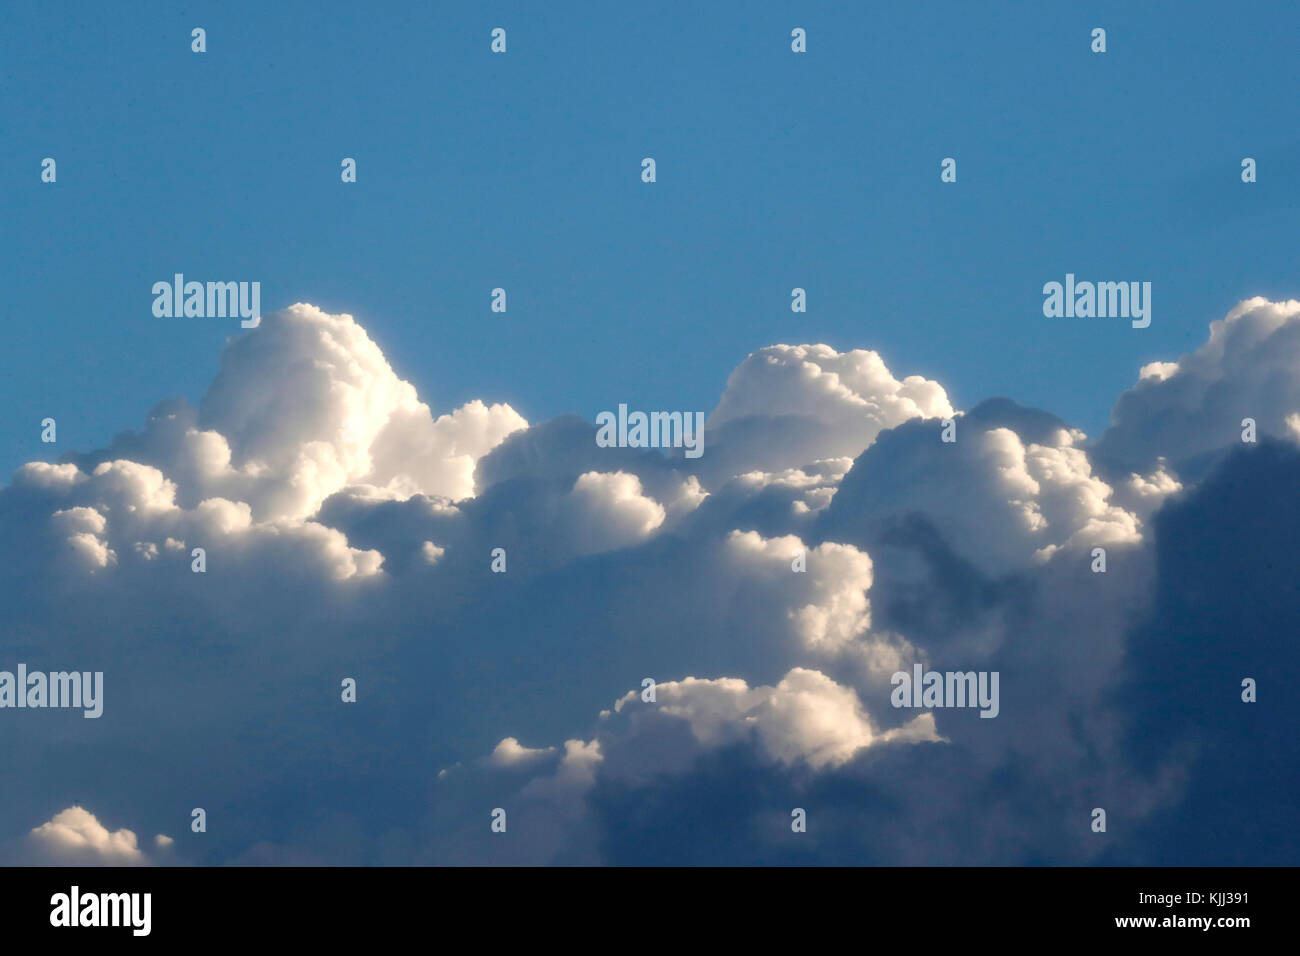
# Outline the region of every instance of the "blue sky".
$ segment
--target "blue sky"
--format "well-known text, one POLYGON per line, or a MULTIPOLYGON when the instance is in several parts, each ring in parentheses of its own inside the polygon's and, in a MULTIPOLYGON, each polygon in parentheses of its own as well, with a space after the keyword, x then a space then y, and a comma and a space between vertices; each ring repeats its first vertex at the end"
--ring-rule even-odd
POLYGON ((0 753, 21 787, 0 788, 0 863, 482 863, 1295 864, 1299 678, 1300 292, 1295 229, 1300 163, 1295 4, 785 4, 247 4, 11 9, 0 42, 0 249, 6 268, 0 522, 0 753), (593 419, 619 406, 709 413, 701 458, 601 440, 593 419), (179 272, 196 281, 260 282, 263 322, 154 316, 152 286, 179 272), (1042 288, 1066 277, 1152 285, 1151 320, 1045 318, 1042 288), (995 720, 964 707, 899 704, 890 688, 916 669, 1001 676, 995 720), (104 675, 101 715, 11 704, 16 667, 104 675), (487 827, 494 809, 510 810, 509 838, 487 827), (492 28, 508 30, 508 53, 489 52, 492 28), (342 158, 357 159, 358 182, 340 182, 342 158), (957 159, 958 182, 940 182, 942 158, 957 159), (58 420, 57 444, 40 442, 43 418, 58 420), (1242 157, 1257 160, 1258 183, 1241 182, 1242 157), (792 28, 807 30, 808 53, 790 51, 792 28), (1107 53, 1090 52, 1092 28, 1107 30, 1107 53), (493 288, 507 289, 508 313, 490 311, 493 288), (808 312, 790 311, 793 287, 807 289, 808 312), (190 52, 192 28, 206 29, 207 53, 190 52), (57 160, 58 182, 41 182, 42 158, 57 160), (642 157, 657 160, 657 182, 641 182, 642 157))
POLYGON ((54 414, 65 442, 86 449, 137 423, 160 396, 199 398, 231 324, 153 318, 149 287, 179 270, 196 279, 259 279, 268 311, 301 300, 357 315, 396 366, 438 410, 477 396, 510 403, 531 421, 617 406, 711 409, 731 368, 750 350, 780 342, 877 349, 895 371, 941 379, 959 408, 1001 394, 1050 409, 1097 438, 1114 397, 1147 361, 1174 358, 1203 339, 1206 324, 1246 295, 1296 296, 1294 223, 1300 168, 1293 42, 1300 18, 1293 4, 1238 4, 1229 15, 1209 4, 709 4, 689 14, 639 5, 431 4, 418 8, 293 4, 82 6, 56 27, 48 9, 22 4, 8 12, 3 71, 3 256, 11 265, 5 301, 4 468, 44 455, 36 422, 54 414), (1154 322, 1144 331, 1117 322, 1044 319, 1041 285, 1072 271, 1082 278, 1152 281, 1154 322), (208 31, 208 53, 190 52, 189 30, 199 24, 208 31), (488 52, 492 27, 508 29, 507 55, 488 52), (358 159, 358 183, 339 182, 341 157, 358 159), (1240 183, 1241 157, 1258 159, 1259 182, 1240 183), (507 288, 509 313, 489 312, 489 291, 507 288), (958 159, 958 183, 939 183, 939 161, 958 159), (791 54, 789 30, 808 30, 809 53, 791 54), (789 311, 792 287, 808 289, 809 312, 789 311), (1089 51, 1092 27, 1108 29, 1108 53, 1089 51), (658 183, 639 181, 642 157, 657 158, 658 183), (57 159, 58 183, 40 183, 39 161, 57 159))

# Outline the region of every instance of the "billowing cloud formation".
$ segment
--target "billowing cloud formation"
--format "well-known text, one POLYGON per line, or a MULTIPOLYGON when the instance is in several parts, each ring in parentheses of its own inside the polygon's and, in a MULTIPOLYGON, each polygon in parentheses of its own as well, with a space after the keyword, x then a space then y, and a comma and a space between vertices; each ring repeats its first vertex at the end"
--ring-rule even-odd
POLYGON ((1119 398, 1112 413, 1112 424, 1098 445, 1098 454, 1131 468, 1146 470, 1162 457, 1180 465, 1239 443, 1244 418, 1255 420, 1259 434, 1280 437, 1289 435, 1288 418, 1300 413, 1300 301, 1273 302, 1257 297, 1242 301, 1221 320, 1211 321, 1208 342, 1175 362, 1154 362, 1142 367, 1137 384, 1119 398))
POLYGON ((729 377, 727 387, 707 423, 713 427, 754 415, 802 415, 839 428, 845 442, 860 441, 864 448, 879 431, 914 417, 944 417, 953 412, 940 385, 916 375, 897 381, 877 353, 861 349, 841 354, 826 346, 777 346, 766 347, 748 357, 729 377))
MULTIPOLYGON (((758 745, 770 760, 789 766, 802 761, 812 769, 840 766, 866 747, 892 740, 937 741, 932 714, 920 714, 904 728, 877 734, 855 693, 814 670, 794 668, 774 687, 749 687, 738 679, 702 680, 691 678, 658 686, 653 714, 686 720, 696 741, 705 748, 715 748, 746 734, 755 734, 758 745)), ((616 711, 639 700, 635 690, 616 703, 616 711)))
POLYGON ((911 513, 924 513, 942 529, 954 547, 1002 572, 1050 556, 1061 547, 1131 545, 1141 540, 1139 515, 1112 503, 1113 489, 1094 473, 1080 431, 1068 429, 1048 416, 1001 401, 987 402, 955 421, 955 441, 943 442, 939 424, 914 422, 893 431, 858 458, 820 522, 824 532, 866 541, 889 520, 911 513))
MULTIPOLYGON (((271 476, 261 490, 268 514, 300 517, 313 513, 328 495, 350 484, 367 484, 401 498, 420 493, 456 499, 472 495, 474 462, 507 435, 528 424, 508 406, 474 402, 436 420, 410 384, 397 378, 381 352, 350 315, 330 315, 300 303, 279 314, 263 334, 244 337, 225 351, 220 372, 201 403, 200 425, 225 437, 236 464, 247 474, 271 476)), ((218 468, 227 464, 215 450, 209 462, 218 468)))
MULTIPOLYGON (((254 523, 250 506, 246 502, 207 497, 189 511, 176 505, 176 486, 157 468, 123 459, 100 463, 89 475, 79 473, 55 495, 64 506, 51 516, 50 526, 55 534, 71 531, 64 539, 74 562, 88 573, 118 564, 120 555, 134 562, 155 561, 164 549, 169 552, 186 552, 187 543, 205 548, 221 548, 234 557, 253 550, 267 557, 274 554, 298 567, 316 568, 335 581, 377 573, 383 558, 377 552, 351 549, 342 534, 314 522, 284 519, 254 523)), ((48 490, 49 465, 26 465, 16 474, 15 485, 48 490)))
POLYGON ((857 456, 881 431, 913 418, 943 418, 954 412, 941 385, 917 375, 896 379, 876 352, 861 350, 839 353, 825 345, 776 345, 752 353, 729 377, 726 389, 706 423, 714 452, 701 468, 715 478, 747 471, 775 471, 802 466, 819 459, 857 456))
MULTIPOLYGON (((109 830, 90 812, 79 806, 72 806, 58 813, 49 821, 31 830, 17 852, 18 862, 30 865, 86 866, 130 866, 147 865, 153 861, 139 847, 136 834, 128 829, 109 830)), ((154 842, 158 852, 167 853, 174 841, 159 833, 154 842)))
POLYGON ((308 520, 329 495, 345 490, 373 499, 404 499, 420 494, 456 499, 473 495, 475 462, 508 435, 528 424, 508 406, 473 402, 436 420, 410 384, 398 379, 376 345, 349 315, 331 315, 301 303, 267 318, 257 333, 233 342, 224 353, 220 372, 204 397, 199 414, 181 403, 166 403, 154 411, 143 434, 123 436, 108 450, 57 465, 32 463, 19 470, 15 484, 44 491, 62 504, 50 523, 62 536, 71 561, 87 572, 102 571, 124 560, 151 561, 166 553, 216 547, 232 558, 251 551, 303 568, 318 568, 333 581, 377 574, 383 556, 351 548, 341 533, 308 520))
POLYGON ((472 496, 475 462, 508 435, 528 426, 508 405, 474 402, 436 419, 409 383, 398 378, 376 345, 350 315, 332 315, 300 303, 266 318, 255 334, 234 340, 223 353, 220 372, 204 396, 198 412, 181 403, 166 403, 154 411, 143 434, 120 438, 108 452, 87 459, 97 465, 109 454, 160 467, 184 490, 182 503, 216 496, 247 503, 256 520, 301 519, 312 515, 330 494, 358 485, 374 496, 407 498, 416 493, 457 499, 472 496))
MULTIPOLYGON (((1259 506, 1279 510, 1296 466, 1297 306, 1252 300, 1236 308, 1195 355, 1147 367, 1098 446, 1057 417, 998 398, 959 413, 936 382, 891 373, 877 354, 812 345, 763 348, 737 367, 710 418, 703 459, 597 445, 592 424, 568 417, 529 426, 507 406, 476 401, 436 417, 353 319, 297 304, 229 345, 199 409, 168 401, 106 449, 23 466, 0 495, 0 544, 14 594, 11 656, 32 666, 104 671, 104 716, 92 722, 62 711, 0 710, 12 771, 38 787, 0 794, 0 819, 21 820, 15 856, 51 858, 65 852, 138 863, 173 850, 164 838, 146 854, 128 829, 111 833, 79 806, 49 816, 82 795, 131 819, 183 819, 199 804, 223 822, 200 839, 180 832, 174 851, 204 863, 891 862, 895 863, 1154 862, 1195 823, 1179 816, 1185 795, 1230 817, 1251 808, 1216 805, 1200 774, 1251 740, 1235 690, 1241 674, 1275 672, 1280 663, 1244 655, 1222 688, 1188 664, 1163 683, 1144 671, 1203 634, 1168 617, 1225 607, 1216 627, 1228 634, 1240 603, 1168 554, 1216 554, 1230 591, 1234 554, 1286 566, 1285 521, 1252 518, 1250 501, 1224 492, 1253 474, 1259 506), (890 677, 914 667, 1001 674, 997 719, 968 708, 897 708, 890 677), (1214 754, 1167 720, 1158 739, 1140 736, 1152 707, 1222 693, 1214 754), (1214 424, 1249 406, 1265 440, 1253 447, 1214 424), (1104 837, 1091 832, 1090 808, 1102 805, 1123 825, 1104 837), (1197 600, 1183 608, 1173 574, 1197 574, 1197 600), (804 834, 790 830, 793 806, 818 822, 804 834), (1233 511, 1207 523, 1212 494, 1233 511), (510 818, 504 835, 488 828, 494 809, 510 818), (942 440, 944 418, 955 419, 955 442, 942 440)), ((1297 777, 1295 744, 1275 739, 1270 775, 1297 777)), ((1279 599, 1268 633, 1295 632, 1300 612, 1279 599)), ((1207 861, 1228 851, 1205 843, 1207 861)))
POLYGON ((665 508, 654 500, 643 495, 640 480, 634 475, 619 472, 611 473, 586 472, 579 477, 570 491, 561 501, 562 518, 571 530, 582 554, 610 550, 642 541, 664 522, 665 508))

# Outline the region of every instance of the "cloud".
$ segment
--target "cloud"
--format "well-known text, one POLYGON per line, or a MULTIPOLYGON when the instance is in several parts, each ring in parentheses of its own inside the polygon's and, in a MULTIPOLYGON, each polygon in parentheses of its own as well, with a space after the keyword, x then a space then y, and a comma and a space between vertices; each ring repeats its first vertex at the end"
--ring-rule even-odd
MULTIPOLYGON (((936 382, 893 375, 875 353, 811 345, 764 348, 740 362, 712 414, 703 458, 596 445, 594 425, 571 416, 529 425, 506 406, 481 400, 435 416, 353 319, 298 304, 231 343, 198 409, 170 400, 106 448, 24 466, 0 493, 0 540, 10 593, 11 663, 105 672, 104 717, 31 710, 0 712, 16 723, 7 765, 33 787, 0 793, 0 820, 43 820, 81 794, 142 819, 183 819, 197 803, 223 822, 202 839, 140 841, 73 806, 34 831, 5 834, 28 858, 68 851, 144 863, 176 850, 202 863, 1000 862, 1159 862, 1172 846, 1195 847, 1181 801, 1225 815, 1238 851, 1214 841, 1215 859, 1258 848, 1240 809, 1217 800, 1212 781, 1260 732, 1254 717, 1289 727, 1287 713, 1236 710, 1238 673, 1284 673, 1296 657, 1284 640, 1300 619, 1281 592, 1292 563, 1285 532, 1300 356, 1290 351, 1296 304, 1251 300, 1235 309, 1193 356, 1147 366, 1117 406, 1115 427, 1096 445, 1051 413, 992 398, 959 415, 936 382), (1001 673, 1001 714, 986 721, 973 711, 894 708, 889 677, 913 666, 1001 673), (1207 426, 1225 399, 1256 408, 1264 440, 1257 448, 1207 426), (1123 825, 1098 840, 1087 813, 1101 804, 1123 825), (805 807, 815 824, 797 838, 788 827, 791 807, 805 807), (1231 693, 1203 712, 1194 705, 1231 676, 1231 693), (1234 663, 1225 677, 1197 649, 1207 646, 1234 663), (490 811, 508 810, 508 834, 490 832, 490 811), (942 442, 940 418, 956 418, 956 443, 942 442), (1107 572, 1093 573, 1092 548, 1107 548, 1107 572), (342 679, 357 681, 357 703, 341 700, 342 679), (508 553, 508 571, 491 570, 496 548, 508 553), (192 572, 195 548, 205 549, 205 573, 192 572), (656 701, 641 700, 645 678, 656 681, 656 701)), ((1280 740, 1251 766, 1270 779, 1300 779, 1293 750, 1280 740)), ((1284 825, 1287 809, 1262 800, 1271 827, 1284 825)))
POLYGON ((666 512, 661 504, 643 495, 640 480, 634 475, 621 472, 609 473, 587 472, 579 476, 573 487, 560 501, 561 519, 570 530, 579 553, 595 553, 629 545, 643 540, 664 522, 666 512))
MULTIPOLYGON (((854 690, 839 685, 818 671, 795 667, 775 687, 750 687, 741 679, 698 680, 691 678, 658 686, 656 712, 688 722, 694 739, 707 748, 717 747, 742 734, 754 733, 763 752, 772 760, 788 766, 802 762, 814 770, 842 765, 863 749, 887 741, 938 741, 931 714, 918 715, 903 729, 877 735, 854 690)), ((616 703, 616 710, 636 702, 639 696, 633 691, 616 703)))
POLYGON ((856 657, 864 672, 884 679, 900 667, 908 650, 893 637, 870 634, 871 616, 868 595, 873 583, 872 562, 868 554, 852 546, 828 541, 811 549, 795 535, 766 539, 755 532, 732 531, 725 540, 728 556, 737 574, 761 582, 768 599, 776 599, 784 614, 797 647, 813 659, 849 656, 856 657), (802 564, 803 570, 795 571, 796 564, 802 564))
POLYGON ((1113 488, 1095 473, 1080 432, 1043 413, 1003 400, 990 400, 955 420, 955 441, 945 443, 939 423, 910 422, 889 432, 857 459, 817 524, 820 534, 868 544, 891 522, 910 514, 924 514, 962 554, 999 572, 1050 557, 1061 549, 1134 545, 1141 541, 1140 517, 1113 502, 1113 488))
POLYGON ((181 551, 186 541, 240 560, 250 552, 276 557, 295 566, 320 569, 329 579, 340 580, 377 574, 383 559, 377 552, 352 549, 339 532, 310 521, 288 519, 254 522, 251 507, 245 502, 216 497, 201 500, 190 510, 176 505, 177 487, 159 468, 126 460, 103 461, 79 480, 53 486, 46 500, 62 504, 50 517, 50 531, 56 535, 66 535, 65 542, 83 569, 92 571, 118 564, 120 554, 136 562, 150 561, 160 555, 159 545, 181 551))
POLYGON ((780 471, 828 458, 856 457, 884 430, 914 418, 945 418, 954 413, 942 386, 915 374, 898 380, 874 351, 854 350, 842 354, 825 345, 775 345, 755 351, 730 374, 726 389, 705 424, 711 432, 700 470, 714 480, 749 471, 780 471))
MULTIPOLYGON (((52 819, 31 830, 17 852, 21 862, 30 865, 83 866, 131 866, 148 865, 154 861, 139 848, 136 834, 128 829, 109 830, 90 812, 79 806, 72 806, 54 815, 52 819)), ((168 853, 174 841, 160 833, 154 838, 157 852, 168 853)))
POLYGON ((1173 502, 1155 517, 1159 574, 1151 604, 1128 635, 1125 666, 1113 692, 1123 729, 1124 762, 1146 777, 1173 770, 1184 777, 1178 804, 1169 812, 1151 816, 1140 823, 1143 862, 1165 865, 1226 866, 1293 865, 1300 856, 1300 833, 1295 826, 1294 784, 1300 780, 1300 747, 1293 729, 1300 720, 1300 705, 1289 691, 1300 679, 1296 637, 1300 611, 1295 544, 1300 531, 1300 510, 1290 503, 1300 482, 1300 451, 1291 443, 1266 440, 1258 445, 1233 448, 1195 491, 1173 502), (1247 677, 1258 685, 1257 703, 1243 702, 1247 677))
POLYGON ((846 452, 856 453, 883 429, 915 417, 946 417, 954 413, 940 384, 914 375, 900 381, 894 377, 876 352, 860 349, 841 354, 826 345, 780 346, 765 347, 750 355, 729 377, 726 390, 706 423, 716 429, 727 423, 752 416, 803 415, 836 428, 846 452))
POLYGON ((510 767, 529 764, 546 755, 554 752, 554 747, 540 748, 529 748, 522 746, 516 738, 512 737, 503 738, 486 760, 491 765, 501 767, 510 767))
POLYGON ((377 346, 351 315, 332 315, 302 303, 264 318, 256 333, 233 339, 223 352, 220 371, 204 395, 197 412, 182 402, 166 402, 153 411, 143 433, 123 435, 108 451, 80 460, 92 467, 111 455, 159 468, 179 487, 183 504, 214 496, 246 502, 258 521, 309 518, 331 494, 358 485, 373 495, 403 499, 418 493, 457 499, 474 495, 474 470, 478 459, 527 422, 507 405, 476 401, 436 418, 409 383, 398 378, 377 346))
POLYGON ((1243 418, 1255 419, 1259 434, 1283 438, 1289 433, 1287 418, 1300 412, 1300 301, 1271 302, 1256 296, 1241 302, 1222 319, 1210 322, 1208 340, 1195 351, 1172 362, 1154 362, 1142 367, 1137 384, 1119 397, 1112 412, 1112 423, 1098 444, 1097 454, 1121 467, 1147 470, 1162 456, 1180 471, 1190 468, 1203 473, 1203 456, 1240 444, 1243 418))

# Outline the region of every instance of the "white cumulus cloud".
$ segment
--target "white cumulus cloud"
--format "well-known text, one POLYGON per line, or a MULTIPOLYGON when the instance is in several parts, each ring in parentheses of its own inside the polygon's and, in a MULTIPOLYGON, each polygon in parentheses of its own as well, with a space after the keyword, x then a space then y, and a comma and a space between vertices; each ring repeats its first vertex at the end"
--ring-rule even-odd
MULTIPOLYGON (((136 834, 125 827, 112 832, 90 812, 79 806, 72 806, 58 813, 49 821, 31 830, 25 842, 25 860, 38 865, 83 866, 131 866, 146 865, 153 861, 140 849, 136 834)), ((154 840, 160 851, 170 848, 172 840, 160 834, 154 840)))

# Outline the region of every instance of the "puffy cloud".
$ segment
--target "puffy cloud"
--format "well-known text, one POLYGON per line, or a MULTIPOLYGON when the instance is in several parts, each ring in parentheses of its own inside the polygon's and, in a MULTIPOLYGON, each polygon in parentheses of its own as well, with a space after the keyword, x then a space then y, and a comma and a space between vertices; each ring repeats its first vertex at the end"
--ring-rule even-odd
POLYGON ((575 542, 578 553, 593 553, 615 549, 643 540, 664 522, 666 512, 663 506, 642 494, 641 482, 635 475, 619 472, 608 474, 588 472, 579 476, 570 492, 560 500, 561 515, 575 542))
POLYGON ((1137 384, 1119 397, 1112 412, 1112 423, 1098 444, 1097 455, 1121 468, 1148 470, 1162 456, 1181 474, 1190 468, 1197 474, 1204 470, 1203 456, 1240 444, 1243 418, 1254 418, 1259 434, 1280 437, 1288 435, 1287 417, 1300 410, 1300 300, 1272 302, 1259 296, 1242 301, 1223 318, 1210 323, 1208 340, 1195 351, 1172 362, 1155 362, 1142 367, 1137 384))
MULTIPOLYGON (((1256 619, 1188 555, 1245 554, 1275 592, 1287 535, 1247 505, 1283 500, 1293 463, 1267 439, 1207 493, 1178 450, 1109 458, 1054 415, 994 399, 957 418, 957 443, 941 443, 939 418, 955 415, 936 383, 892 376, 873 353, 788 345, 757 351, 736 370, 712 418, 703 459, 596 445, 591 424, 567 417, 529 427, 505 406, 476 402, 435 418, 352 319, 297 305, 228 347, 220 373, 198 411, 178 401, 157 406, 143 431, 55 465, 29 463, 0 494, 0 542, 14 595, 11 626, 29 660, 106 671, 107 707, 97 722, 26 711, 7 760, 36 790, 0 794, 0 819, 40 820, 88 787, 110 806, 171 818, 201 790, 205 806, 239 807, 197 850, 205 863, 647 862, 1126 862, 1160 856, 1158 834, 1184 793, 1211 804, 1178 720, 1200 727, 1197 713, 1176 713, 1162 737, 1135 746, 1131 730, 1151 721, 1150 703, 1199 699, 1207 679, 1193 656, 1148 687, 1156 661, 1213 631, 1240 641, 1241 671, 1263 637, 1231 623, 1256 619), (1001 672, 1001 715, 892 708, 888 676, 915 664, 1001 672), (1129 817, 1106 848, 1087 831, 1087 809, 1101 804, 1129 817), (807 806, 816 825, 789 844, 789 806, 807 806), (510 810, 510 840, 493 839, 485 822, 495 806, 510 810), (1110 548, 1108 573, 1090 573, 1088 548, 1110 548), (338 701, 343 676, 358 680, 358 704, 338 701), (647 675, 659 680, 654 704, 633 691, 647 675), (190 573, 192 548, 207 549, 207 574, 190 573), (508 573, 489 570, 495 547, 509 551, 508 573), (1207 523, 1218 497, 1234 501, 1232 512, 1207 523), (1254 469, 1250 495, 1228 495, 1254 469)), ((73 807, 18 841, 27 857, 75 845, 146 860, 139 841, 73 807)), ((1283 354, 1291 306, 1263 304, 1224 324, 1220 377, 1251 391, 1237 360, 1246 326, 1283 354)), ((1260 422, 1287 422, 1296 366, 1254 393, 1260 422)), ((1214 375, 1185 360, 1147 366, 1132 395, 1214 375)), ((1250 737, 1231 720, 1222 724, 1208 766, 1250 737)), ((1280 740, 1260 771, 1285 778, 1294 756, 1280 740)), ((1266 623, 1274 633, 1294 632, 1293 608, 1276 600, 1266 623)))
POLYGON ((373 464, 370 470, 356 479, 359 483, 380 486, 395 497, 405 498, 417 493, 454 499, 469 497, 475 492, 474 472, 478 460, 510 434, 527 427, 527 422, 506 404, 487 405, 481 401, 475 400, 450 413, 431 420, 427 406, 417 403, 415 407, 400 409, 377 435, 371 448, 373 464))
MULTIPOLYGON (((686 721, 695 740, 704 748, 715 748, 751 733, 769 759, 788 766, 801 762, 815 770, 842 765, 868 746, 889 741, 938 741, 931 714, 918 715, 903 729, 877 734, 853 689, 839 685, 819 671, 796 667, 774 686, 749 687, 744 680, 730 678, 703 680, 692 678, 657 685, 657 703, 644 705, 658 714, 686 721)), ((617 701, 616 710, 639 703, 638 693, 634 691, 617 701)))
POLYGON ((840 440, 846 442, 844 453, 856 454, 881 430, 914 417, 947 417, 953 412, 941 385, 916 375, 897 380, 876 352, 858 349, 842 354, 825 345, 779 346, 766 347, 750 355, 728 378, 727 388, 706 424, 716 429, 728 422, 752 416, 801 415, 838 428, 840 440))
POLYGON ((595 740, 587 742, 575 739, 565 741, 563 756, 553 774, 529 781, 520 792, 523 798, 541 797, 552 800, 570 799, 589 789, 595 781, 597 771, 603 758, 599 741, 595 740))
MULTIPOLYGON (((339 532, 309 520, 328 496, 344 490, 376 500, 428 495, 462 498, 474 493, 473 474, 478 459, 527 423, 507 406, 476 401, 435 419, 410 384, 398 379, 379 349, 350 315, 331 315, 300 303, 265 319, 255 332, 228 343, 217 375, 197 412, 182 402, 164 402, 153 411, 143 433, 122 435, 112 447, 58 464, 31 463, 20 469, 15 482, 61 505, 51 522, 74 566, 93 573, 111 568, 126 554, 148 562, 160 556, 160 540, 172 551, 183 550, 185 540, 245 564, 255 555, 322 572, 328 580, 360 579, 378 574, 384 557, 376 551, 353 549, 339 532)), ((425 551, 426 561, 435 562, 441 552, 425 551)))
MULTIPOLYGON (((416 492, 459 499, 473 494, 473 469, 477 458, 526 422, 507 406, 476 402, 435 420, 409 383, 398 378, 375 343, 349 315, 331 315, 309 305, 298 304, 265 320, 256 333, 235 340, 223 355, 221 370, 200 405, 200 426, 223 435, 260 511, 272 517, 304 517, 314 512, 326 497, 350 484, 370 484, 405 497, 416 492)), ((225 455, 217 450, 206 456, 219 475, 225 455)))
POLYGON ((913 513, 924 514, 962 554, 1000 572, 1049 557, 1062 548, 1137 544, 1141 540, 1140 519, 1111 500, 1113 489, 1094 472, 1086 450, 1078 445, 1084 436, 1052 418, 1002 399, 987 402, 956 420, 956 441, 944 443, 938 423, 909 423, 890 432, 859 457, 817 525, 821 534, 868 544, 892 521, 913 513))
POLYGON ((88 571, 107 567, 111 564, 116 562, 116 553, 103 542, 90 533, 78 533, 68 537, 67 542, 72 553, 80 564, 88 571))
MULTIPOLYGON (((79 806, 72 806, 58 813, 49 821, 31 830, 18 852, 22 862, 38 865, 79 866, 129 866, 146 865, 153 861, 139 848, 136 834, 128 829, 109 830, 90 812, 79 806)), ((156 849, 166 852, 174 841, 160 833, 155 839, 156 849)))
POLYGON ((1183 490, 1184 486, 1168 469, 1168 462, 1162 457, 1157 459, 1154 469, 1144 476, 1135 472, 1115 487, 1115 500, 1117 504, 1136 515, 1144 521, 1172 496, 1183 490))
POLYGON ((555 751, 553 747, 541 748, 529 748, 522 746, 516 738, 512 737, 503 738, 486 760, 490 765, 500 767, 509 767, 528 764, 555 751))
POLYGON ((181 549, 185 540, 201 542, 205 549, 223 550, 226 556, 244 563, 254 554, 289 562, 294 566, 320 569, 333 581, 372 575, 380 570, 382 554, 351 548, 342 533, 314 522, 285 519, 255 523, 248 503, 220 498, 207 498, 188 510, 175 505, 176 487, 158 468, 121 459, 96 465, 91 475, 43 489, 53 502, 65 503, 50 516, 53 533, 66 536, 67 545, 81 566, 88 570, 103 569, 119 563, 119 554, 129 554, 148 562, 160 554, 156 542, 169 542, 168 551, 181 549))
MULTIPOLYGON (((350 315, 333 315, 301 303, 265 317, 255 332, 232 340, 223 353, 219 372, 203 397, 197 412, 181 401, 164 402, 152 412, 143 433, 124 435, 107 451, 79 459, 83 469, 92 470, 112 455, 141 468, 153 465, 167 485, 154 489, 161 500, 178 495, 180 504, 217 496, 248 503, 258 521, 308 518, 332 494, 359 485, 375 496, 403 499, 419 494, 457 499, 473 495, 476 462, 511 433, 527 427, 527 422, 507 405, 474 401, 436 419, 410 383, 398 378, 376 344, 350 315)), ((36 469, 25 477, 32 482, 75 482, 75 474, 36 469)), ((146 480, 147 472, 118 475, 118 481, 146 480)))
POLYGON ((869 556, 852 546, 828 542, 810 550, 796 535, 765 539, 756 532, 733 531, 726 540, 729 557, 743 573, 761 580, 791 606, 787 614, 800 641, 807 649, 828 652, 842 650, 870 627, 869 603, 866 594, 872 584, 872 564, 869 556), (795 570, 796 562, 803 564, 803 569, 795 570))
POLYGON ((51 522, 59 531, 69 533, 85 533, 93 536, 103 534, 107 525, 105 518, 102 514, 93 508, 80 506, 57 511, 53 514, 51 522))
POLYGON ((86 479, 76 465, 70 463, 52 464, 41 462, 30 462, 19 468, 15 475, 15 484, 22 487, 57 490, 65 490, 86 479))
MULTIPOLYGON (((689 779, 702 759, 730 748, 744 748, 761 765, 799 774, 823 774, 839 769, 872 748, 942 742, 930 713, 916 716, 899 729, 876 730, 855 692, 815 670, 794 668, 773 686, 752 686, 738 678, 698 679, 693 677, 657 684, 655 701, 645 702, 640 691, 630 691, 602 714, 592 740, 568 739, 558 760, 555 749, 525 750, 512 737, 502 741, 489 757, 477 762, 478 774, 447 778, 439 803, 485 804, 487 792, 507 805, 514 820, 525 820, 526 834, 512 842, 509 855, 499 862, 552 862, 565 846, 573 862, 598 862, 601 855, 588 836, 603 825, 591 800, 607 786, 653 786, 671 778, 689 779), (503 775, 517 773, 521 766, 531 771, 522 783, 503 775)), ((441 845, 440 852, 473 839, 462 832, 441 845)), ((480 862, 485 847, 474 851, 480 862)))
POLYGON ((790 507, 795 515, 807 515, 825 508, 833 498, 839 482, 852 466, 852 458, 834 458, 815 461, 798 468, 784 469, 778 472, 753 471, 738 475, 732 480, 736 486, 745 488, 749 494, 774 489, 793 491, 790 507))
POLYGON ((914 374, 898 380, 875 351, 861 350, 840 353, 825 345, 777 345, 757 350, 730 374, 725 391, 705 424, 710 432, 700 467, 712 482, 746 471, 776 471, 803 466, 818 459, 856 457, 884 430, 913 418, 949 417, 954 412, 941 385, 914 374))

